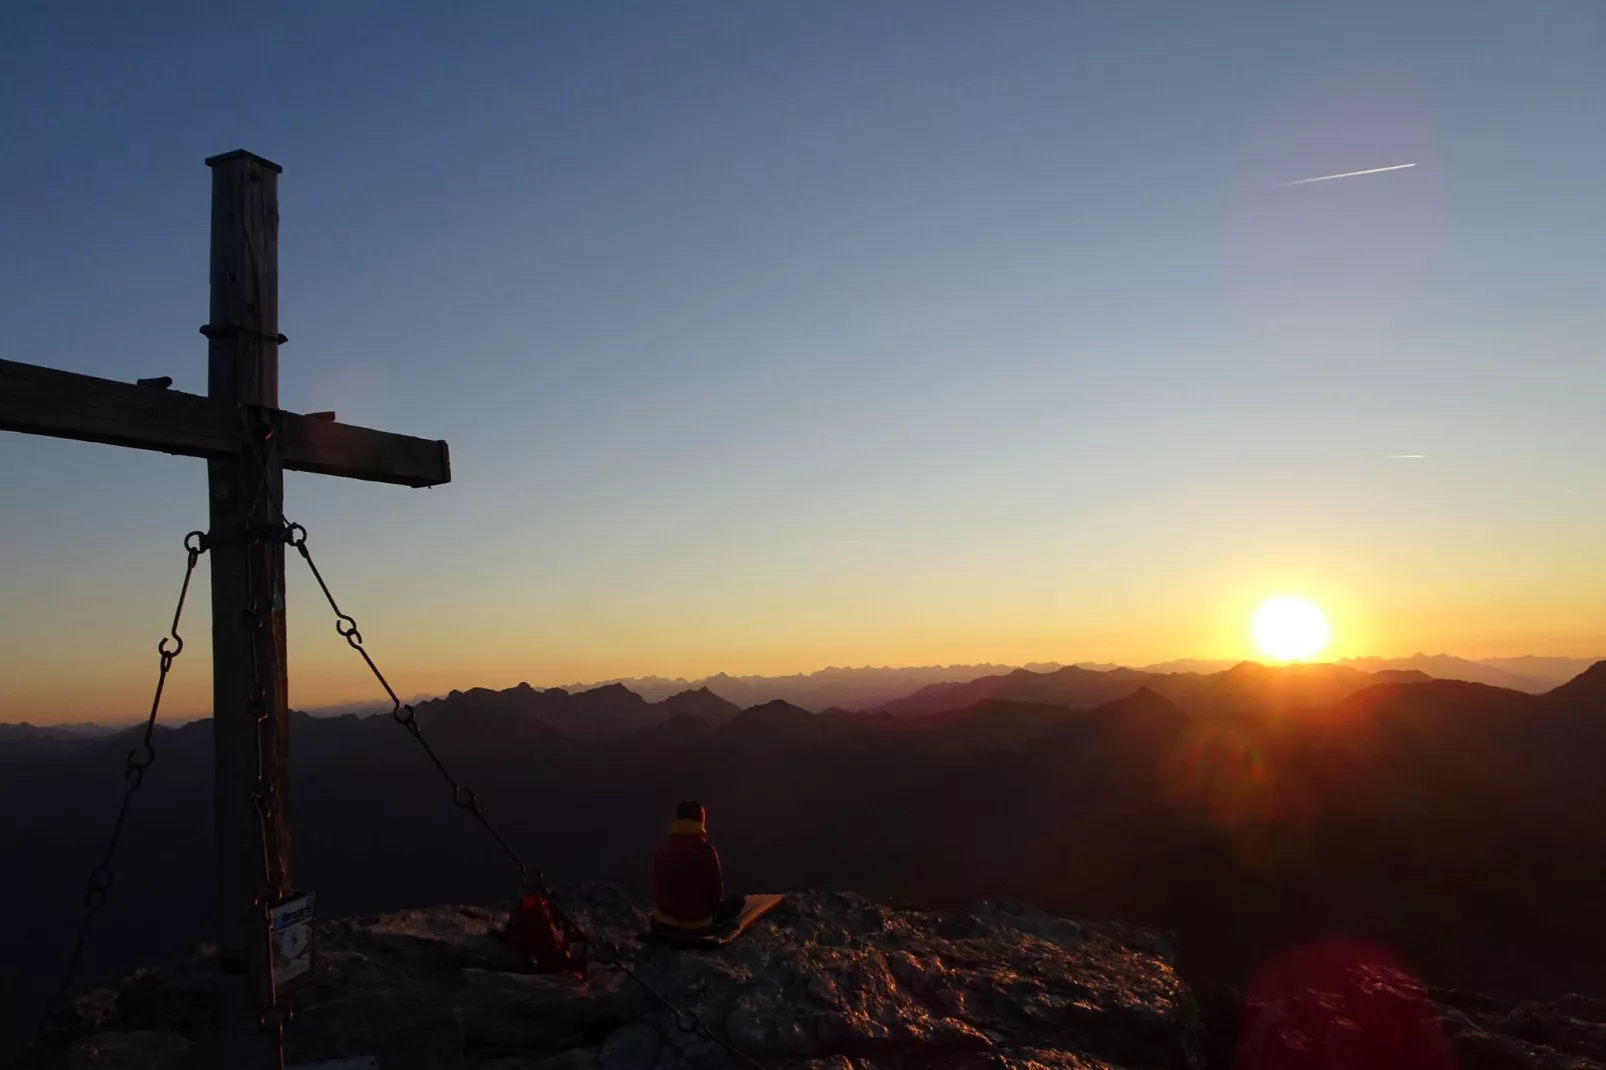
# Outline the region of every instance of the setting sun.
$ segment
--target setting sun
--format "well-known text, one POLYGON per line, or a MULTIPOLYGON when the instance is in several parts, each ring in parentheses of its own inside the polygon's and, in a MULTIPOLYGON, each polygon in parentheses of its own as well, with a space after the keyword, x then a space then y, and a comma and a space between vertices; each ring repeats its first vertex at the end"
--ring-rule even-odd
POLYGON ((1282 661, 1307 660, 1325 648, 1331 636, 1331 630, 1323 613, 1315 603, 1300 597, 1277 597, 1264 602, 1254 613, 1251 625, 1252 634, 1257 647, 1262 653, 1282 661))

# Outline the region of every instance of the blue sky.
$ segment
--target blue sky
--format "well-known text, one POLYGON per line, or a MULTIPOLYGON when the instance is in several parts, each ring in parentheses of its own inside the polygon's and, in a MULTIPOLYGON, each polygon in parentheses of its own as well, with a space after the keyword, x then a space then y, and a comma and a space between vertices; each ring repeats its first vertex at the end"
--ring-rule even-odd
MULTIPOLYGON (((641 674, 808 670, 827 664, 1238 656, 1254 602, 1290 590, 1318 599, 1335 622, 1335 653, 1598 653, 1606 651, 1602 394, 1606 277, 1606 9, 1596 3, 1250 4, 876 4, 6 5, 0 27, 0 357, 123 379, 170 373, 180 389, 204 391, 208 155, 242 146, 281 163, 282 403, 452 443, 455 483, 425 492, 292 475, 287 503, 378 652, 407 666, 402 691, 641 674), (1408 162, 1411 170, 1293 187, 1294 178, 1408 162)), ((199 463, 90 445, 0 435, 0 720, 137 706, 182 562, 179 538, 205 519, 199 463)), ((301 577, 291 586, 292 700, 306 704, 368 693, 301 577)), ((176 702, 205 709, 205 654, 186 660, 176 702)), ((205 639, 204 597, 189 630, 205 639)))

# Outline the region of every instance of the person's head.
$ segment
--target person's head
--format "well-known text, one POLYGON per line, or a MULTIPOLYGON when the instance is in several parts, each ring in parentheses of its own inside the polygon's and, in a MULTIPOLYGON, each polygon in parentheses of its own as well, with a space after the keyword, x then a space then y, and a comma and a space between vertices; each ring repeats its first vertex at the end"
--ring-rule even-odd
POLYGON ((677 807, 676 816, 678 820, 692 820, 701 824, 706 823, 706 811, 702 804, 694 799, 680 801, 677 807))

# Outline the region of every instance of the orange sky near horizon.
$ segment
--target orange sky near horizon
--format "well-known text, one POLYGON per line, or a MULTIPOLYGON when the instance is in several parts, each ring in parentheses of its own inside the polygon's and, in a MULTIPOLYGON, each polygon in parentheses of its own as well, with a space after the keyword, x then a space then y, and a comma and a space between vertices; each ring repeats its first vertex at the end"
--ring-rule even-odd
MULTIPOLYGON (((1589 630, 1594 606, 1553 604, 1518 613, 1478 615, 1479 598, 1470 596, 1441 616, 1403 605, 1372 612, 1320 584, 1244 586, 1241 596, 1221 595, 1208 613, 1128 619, 1115 628, 1078 620, 1073 609, 991 606, 988 618, 951 607, 948 614, 928 617, 888 607, 833 619, 799 606, 790 629, 743 629, 739 621, 672 622, 661 615, 610 615, 576 628, 561 618, 520 623, 494 614, 451 613, 459 624, 448 637, 432 624, 430 608, 396 592, 378 612, 361 612, 352 604, 372 654, 404 698, 473 687, 556 686, 623 677, 657 676, 692 679, 723 672, 733 675, 789 675, 834 666, 886 666, 1105 662, 1140 666, 1181 658, 1271 660, 1255 647, 1248 624, 1253 611, 1266 597, 1293 592, 1316 600, 1332 626, 1332 642, 1313 661, 1444 652, 1466 657, 1537 655, 1592 657, 1606 652, 1606 629, 1589 630)), ((138 721, 145 716, 156 674, 155 640, 160 634, 160 614, 129 633, 99 635, 93 643, 63 644, 9 669, 0 696, 0 722, 138 721), (94 649, 92 670, 76 660, 94 649)), ((291 704, 304 709, 384 698, 359 658, 337 636, 315 590, 293 571, 289 582, 291 704)), ((204 565, 181 631, 187 638, 164 697, 163 719, 188 720, 209 713, 210 658, 204 565)))

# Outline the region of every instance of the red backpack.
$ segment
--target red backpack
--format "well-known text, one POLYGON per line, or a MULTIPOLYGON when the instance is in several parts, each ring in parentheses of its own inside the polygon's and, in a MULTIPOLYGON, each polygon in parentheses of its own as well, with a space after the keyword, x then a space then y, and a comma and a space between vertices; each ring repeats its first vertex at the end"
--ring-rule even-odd
POLYGON ((554 907, 548 894, 540 890, 525 895, 512 910, 507 924, 500 934, 504 940, 531 957, 537 973, 552 974, 568 973, 585 980, 587 969, 587 946, 585 938, 554 907))

